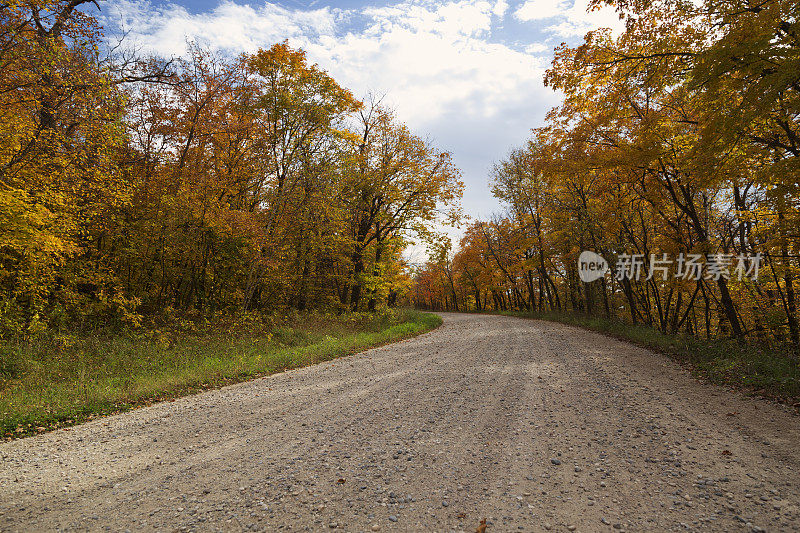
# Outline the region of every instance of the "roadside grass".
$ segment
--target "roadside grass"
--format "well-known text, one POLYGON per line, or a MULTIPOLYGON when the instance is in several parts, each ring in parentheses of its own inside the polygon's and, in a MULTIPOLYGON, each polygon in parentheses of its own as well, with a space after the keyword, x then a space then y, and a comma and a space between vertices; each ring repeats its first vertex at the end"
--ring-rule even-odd
POLYGON ((729 338, 706 339, 685 335, 670 335, 662 333, 656 329, 641 325, 634 325, 619 320, 560 313, 502 312, 499 314, 557 322, 576 326, 605 334, 670 356, 679 361, 689 364, 695 376, 715 383, 742 389, 750 389, 760 395, 778 401, 800 407, 800 363, 788 345, 777 344, 760 346, 738 342, 729 338))
POLYGON ((184 322, 165 328, 124 334, 40 335, 37 339, 0 344, 0 436, 6 440, 72 425, 94 418, 185 395, 348 355, 432 330, 441 324, 441 318, 433 314, 407 310, 390 310, 373 314, 363 313, 343 315, 301 314, 260 317, 254 316, 221 324, 196 324, 184 322))

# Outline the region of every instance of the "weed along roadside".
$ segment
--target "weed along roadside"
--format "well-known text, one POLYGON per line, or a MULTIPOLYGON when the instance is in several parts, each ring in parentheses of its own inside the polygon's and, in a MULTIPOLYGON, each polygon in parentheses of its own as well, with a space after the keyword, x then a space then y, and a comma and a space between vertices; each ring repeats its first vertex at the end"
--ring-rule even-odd
POLYGON ((441 324, 441 317, 428 313, 403 310, 340 315, 318 314, 241 318, 198 329, 185 325, 140 335, 87 335, 67 338, 43 335, 24 343, 5 343, 0 350, 0 427, 6 440, 35 434, 170 399, 348 355, 430 331, 441 324))

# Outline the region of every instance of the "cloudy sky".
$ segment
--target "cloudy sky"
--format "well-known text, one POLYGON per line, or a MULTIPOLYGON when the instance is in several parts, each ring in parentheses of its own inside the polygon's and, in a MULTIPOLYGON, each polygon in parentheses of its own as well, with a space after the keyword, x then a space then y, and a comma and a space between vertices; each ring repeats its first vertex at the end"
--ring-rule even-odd
POLYGON ((234 54, 267 46, 288 38, 291 45, 305 49, 311 59, 331 73, 338 82, 362 96, 369 91, 379 94, 418 135, 432 139, 438 147, 450 151, 462 171, 466 186, 463 207, 471 217, 486 217, 500 208, 489 192, 487 175, 492 163, 526 139, 530 128, 540 125, 547 110, 558 103, 558 95, 543 86, 542 76, 550 61, 553 48, 562 42, 578 43, 586 32, 597 27, 617 27, 619 22, 612 10, 586 12, 587 0, 466 0, 450 1, 408 0, 393 3, 369 0, 285 0, 272 2, 237 0, 180 0, 174 3, 157 0, 116 0, 103 4, 101 19, 108 30, 124 27, 129 42, 144 50, 171 57, 185 54, 187 39, 234 54))

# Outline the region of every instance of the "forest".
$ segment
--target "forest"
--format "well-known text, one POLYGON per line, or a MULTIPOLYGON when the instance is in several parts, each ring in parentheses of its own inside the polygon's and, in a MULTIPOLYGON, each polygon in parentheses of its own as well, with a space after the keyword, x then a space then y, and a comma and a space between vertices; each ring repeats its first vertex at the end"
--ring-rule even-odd
POLYGON ((411 131, 377 95, 356 96, 285 40, 240 56, 191 43, 186 57, 162 57, 145 54, 101 26, 98 16, 109 5, 89 0, 14 0, 0 4, 0 439, 17 438, 198 391, 331 359, 430 330, 442 322, 438 317, 397 307, 407 303, 413 274, 402 253, 409 243, 436 243, 443 238, 434 228, 461 218, 462 181, 449 153, 411 131))
POLYGON ((463 532, 800 531, 800 0, 0 0, 0 531, 278 531, 463 532))
POLYGON ((286 41, 233 57, 191 42, 185 58, 147 56, 109 36, 96 17, 98 5, 90 0, 24 0, 0 4, 0 431, 8 439, 222 384, 318 362, 435 328, 442 319, 408 309, 512 313, 561 320, 606 320, 613 333, 630 339, 635 327, 664 336, 641 344, 713 363, 719 373, 789 398, 800 395, 798 288, 800 269, 800 6, 797 0, 614 1, 625 29, 590 31, 579 46, 559 45, 543 82, 564 97, 522 145, 511 149, 489 171, 490 188, 505 210, 485 220, 468 219, 460 207, 464 186, 451 154, 410 130, 378 95, 355 95, 286 41), (578 259, 590 252, 608 262, 608 271, 586 281, 578 259), (407 249, 412 242, 430 250, 425 265, 409 264, 407 249), (442 229, 462 224, 463 239, 453 244, 442 229))
POLYGON ((411 132, 377 97, 358 98, 286 42, 233 58, 193 45, 189 57, 181 59, 137 56, 122 42, 112 45, 92 14, 96 4, 88 0, 24 1, 3 3, 0 12, 0 338, 25 338, 46 331, 139 327, 151 315, 205 317, 227 312, 323 309, 337 312, 367 310, 392 304, 405 295, 412 281, 401 254, 410 236, 425 241, 437 240, 431 222, 458 218, 462 184, 449 154, 411 132))
POLYGON ((505 207, 503 214, 470 223, 458 248, 442 247, 418 273, 412 299, 421 308, 466 311, 515 311, 575 314, 613 319, 674 334, 706 339, 733 338, 761 345, 788 348, 789 358, 800 353, 796 283, 800 268, 800 4, 792 0, 690 2, 614 1, 626 29, 616 37, 608 29, 588 33, 580 47, 559 46, 545 78, 546 84, 564 95, 563 102, 548 113, 545 124, 532 130, 526 144, 512 149, 491 171, 492 191, 505 207), (619 275, 611 265, 608 274, 588 284, 580 280, 578 258, 583 250, 596 252, 612 265, 639 256, 641 276, 619 275), (691 256, 707 267, 697 276, 676 275, 677 261, 691 256))

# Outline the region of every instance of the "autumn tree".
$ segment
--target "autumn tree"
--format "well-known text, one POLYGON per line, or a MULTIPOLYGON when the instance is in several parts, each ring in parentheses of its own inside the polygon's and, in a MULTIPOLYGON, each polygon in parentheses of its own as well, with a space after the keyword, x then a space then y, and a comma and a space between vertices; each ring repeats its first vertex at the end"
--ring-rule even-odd
MULTIPOLYGON (((528 144, 513 151, 492 170, 493 191, 507 209, 503 215, 475 225, 483 239, 469 231, 453 261, 465 289, 476 295, 491 291, 492 300, 472 297, 467 308, 528 309, 560 294, 563 307, 574 312, 614 316, 655 327, 666 333, 721 335, 790 343, 799 351, 795 281, 797 274, 797 116, 797 2, 761 2, 597 1, 591 5, 612 4, 625 20, 625 29, 618 37, 603 29, 587 33, 582 46, 559 46, 544 82, 564 93, 563 103, 548 114, 545 125, 535 128, 528 144), (581 250, 593 250, 611 261, 633 254, 648 260, 638 277, 609 275, 589 284, 578 279, 577 258, 581 250), (722 267, 691 280, 687 275, 663 275, 658 261, 667 258, 701 257, 710 265, 722 257, 722 267), (759 277, 734 276, 732 258, 763 255, 759 277), (535 273, 539 284, 526 282, 535 273)), ((440 268, 438 284, 426 278, 428 286, 445 286, 448 270, 440 268)), ((423 274, 436 277, 436 269, 430 268, 423 274)))
POLYGON ((52 326, 137 326, 144 314, 208 316, 221 311, 329 308, 375 309, 380 305, 394 305, 409 292, 410 276, 402 253, 410 237, 426 237, 434 220, 457 216, 461 185, 449 156, 418 137, 384 109, 374 114, 379 123, 365 134, 361 102, 300 51, 283 42, 249 55, 228 57, 191 44, 187 57, 175 59, 143 58, 109 49, 86 1, 17 2, 0 6, 0 193, 0 335, 25 335, 52 326))
MULTIPOLYGON (((356 310, 361 300, 365 274, 365 252, 370 245, 373 249, 374 265, 380 265, 386 242, 393 238, 415 235, 424 239, 429 236, 429 224, 443 217, 450 222, 457 220, 460 215, 458 204, 463 189, 463 185, 448 153, 439 151, 430 143, 412 134, 406 126, 398 123, 392 113, 374 102, 370 106, 362 110, 353 136, 349 160, 350 176, 347 198, 352 242, 352 284, 346 296, 351 307, 356 310)), ((374 309, 375 299, 370 297, 367 307, 374 309)))
POLYGON ((78 9, 85 1, 16 2, 0 6, 0 203, 0 285, 5 316, 31 329, 41 317, 73 313, 87 297, 94 297, 102 286, 113 284, 113 278, 106 269, 102 249, 131 193, 128 184, 115 164, 115 157, 124 143, 121 122, 124 102, 112 79, 104 72, 98 50, 101 36, 93 19, 78 9))

